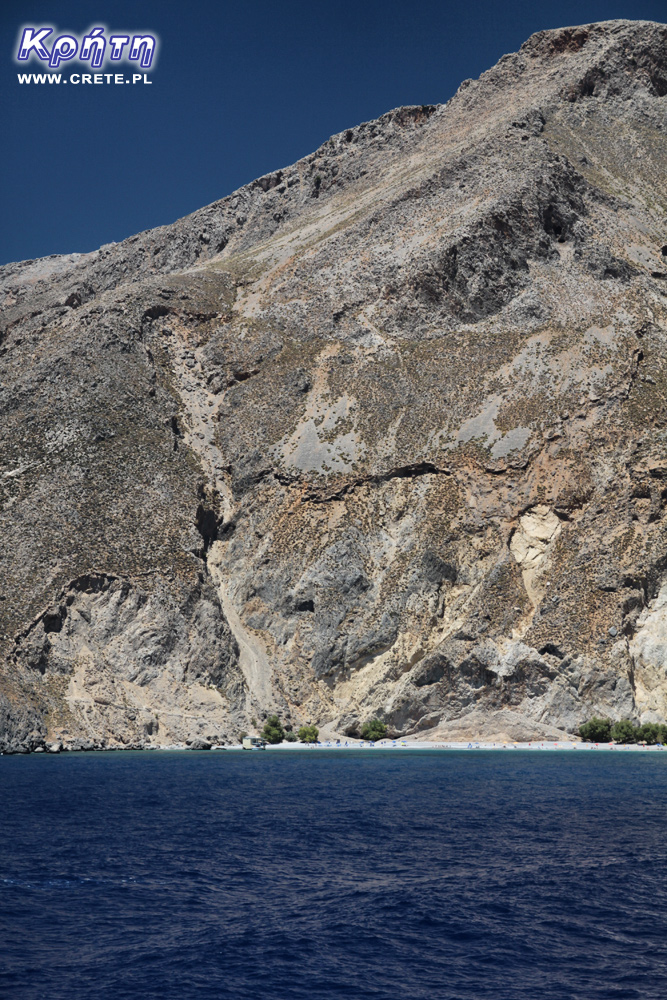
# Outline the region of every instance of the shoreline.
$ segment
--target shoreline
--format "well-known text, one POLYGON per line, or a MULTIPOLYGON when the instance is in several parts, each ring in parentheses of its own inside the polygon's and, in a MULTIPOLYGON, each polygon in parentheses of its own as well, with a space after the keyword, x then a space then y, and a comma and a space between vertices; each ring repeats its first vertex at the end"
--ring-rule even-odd
MULTIPOLYGON (((613 752, 618 753, 633 752, 667 752, 667 745, 658 744, 650 745, 638 744, 590 743, 572 740, 564 741, 534 741, 512 742, 464 740, 454 741, 423 741, 407 739, 384 740, 373 743, 359 740, 324 741, 317 744, 285 743, 264 746, 263 751, 278 752, 336 751, 341 752, 363 750, 367 752, 378 751, 476 751, 573 752, 613 752)), ((70 747, 54 744, 37 747, 33 750, 5 751, 0 756, 24 756, 40 753, 51 755, 55 754, 129 752, 191 752, 195 753, 246 752, 240 744, 223 745, 215 744, 208 747, 191 747, 186 744, 166 744, 95 747, 70 747)))
MULTIPOLYGON (((484 741, 381 741, 373 744, 361 741, 347 741, 340 744, 328 742, 314 745, 294 744, 267 745, 264 749, 269 751, 342 750, 435 750, 472 751, 476 750, 493 751, 577 751, 581 752, 600 751, 626 752, 667 751, 667 745, 617 744, 597 744, 575 741, 488 742, 484 741)), ((219 749, 231 750, 242 750, 242 746, 230 746, 219 749)))

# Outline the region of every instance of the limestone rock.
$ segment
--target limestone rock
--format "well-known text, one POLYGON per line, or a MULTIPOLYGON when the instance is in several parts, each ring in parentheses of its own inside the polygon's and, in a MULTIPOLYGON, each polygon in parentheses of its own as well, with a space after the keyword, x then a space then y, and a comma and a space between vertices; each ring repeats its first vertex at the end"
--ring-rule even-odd
POLYGON ((0 560, 0 746, 7 752, 29 750, 48 742, 112 747, 233 741, 269 712, 351 734, 378 715, 395 735, 418 732, 544 736, 571 731, 592 714, 663 720, 667 708, 663 603, 667 577, 667 287, 664 248, 667 244, 667 27, 649 22, 612 21, 538 33, 443 105, 400 108, 328 139, 316 152, 179 221, 96 251, 8 265, 0 270, 0 498, 4 534, 0 560))

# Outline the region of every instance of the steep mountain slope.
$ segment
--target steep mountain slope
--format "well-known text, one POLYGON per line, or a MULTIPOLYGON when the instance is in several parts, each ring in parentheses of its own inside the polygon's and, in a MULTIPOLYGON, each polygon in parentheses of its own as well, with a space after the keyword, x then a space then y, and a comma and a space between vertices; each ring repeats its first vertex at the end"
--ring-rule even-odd
POLYGON ((206 737, 229 739, 270 710, 351 733, 378 714, 394 733, 533 735, 573 729, 593 713, 663 720, 667 712, 667 397, 667 27, 646 22, 615 21, 537 34, 476 81, 465 81, 448 105, 402 108, 329 139, 317 152, 178 222, 87 254, 25 262, 0 269, 3 550, 0 574, 0 729, 6 750, 35 746, 44 738, 129 744, 206 737))

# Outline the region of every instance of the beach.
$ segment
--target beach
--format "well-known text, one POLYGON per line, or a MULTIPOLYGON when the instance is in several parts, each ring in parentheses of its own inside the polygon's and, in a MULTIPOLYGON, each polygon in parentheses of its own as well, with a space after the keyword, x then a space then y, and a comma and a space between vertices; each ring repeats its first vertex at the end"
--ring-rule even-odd
MULTIPOLYGON (((579 741, 532 741, 528 742, 478 741, 448 741, 434 742, 409 738, 393 740, 386 739, 374 742, 351 739, 321 741, 315 744, 291 743, 284 742, 276 745, 267 744, 263 750, 275 752, 299 752, 325 750, 350 751, 414 750, 427 751, 439 750, 530 751, 537 752, 560 751, 576 751, 580 753, 588 753, 597 751, 622 753, 633 752, 667 752, 667 746, 659 744, 655 745, 600 743, 590 743, 579 741)), ((244 748, 239 744, 228 746, 212 746, 210 750, 240 751, 244 748)), ((190 749, 184 744, 156 747, 156 749, 176 751, 190 749)))

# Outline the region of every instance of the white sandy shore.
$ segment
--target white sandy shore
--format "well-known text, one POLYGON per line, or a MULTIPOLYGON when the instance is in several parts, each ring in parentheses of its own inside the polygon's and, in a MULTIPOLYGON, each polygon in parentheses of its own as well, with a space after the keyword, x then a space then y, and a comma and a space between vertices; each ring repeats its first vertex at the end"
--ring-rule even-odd
MULTIPOLYGON (((324 741, 317 744, 285 743, 277 745, 267 745, 264 750, 276 752, 301 752, 323 750, 335 750, 339 751, 364 749, 368 751, 387 750, 481 750, 512 751, 516 750, 545 751, 610 752, 667 752, 667 746, 660 745, 648 746, 633 744, 586 743, 578 741, 487 742, 469 741, 428 742, 411 739, 383 740, 374 743, 346 738, 339 741, 324 741)), ((213 746, 211 750, 242 751, 241 744, 230 746, 213 746)), ((188 750, 185 744, 178 745, 155 747, 161 750, 188 750)))

